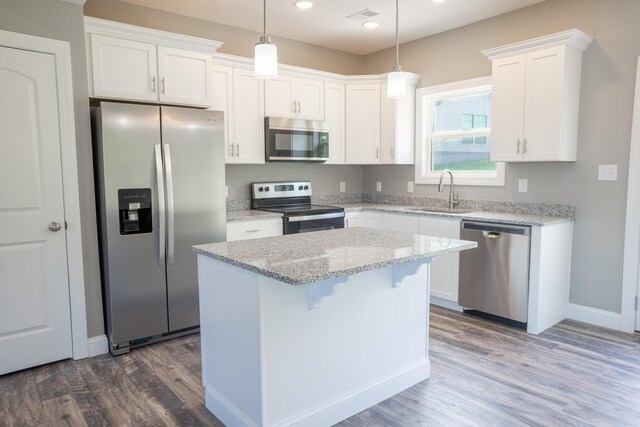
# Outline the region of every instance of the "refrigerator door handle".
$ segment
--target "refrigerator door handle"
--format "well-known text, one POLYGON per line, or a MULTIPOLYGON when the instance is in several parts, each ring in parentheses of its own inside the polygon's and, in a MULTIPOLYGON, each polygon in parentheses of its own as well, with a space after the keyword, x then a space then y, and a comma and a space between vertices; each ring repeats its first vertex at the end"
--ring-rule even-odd
POLYGON ((159 233, 158 242, 159 264, 164 266, 166 261, 165 242, 165 201, 163 165, 162 156, 162 149, 160 144, 155 144, 155 153, 156 173, 158 192, 158 215, 159 233))
POLYGON ((174 248, 174 229, 175 215, 173 191, 173 180, 171 156, 169 144, 164 144, 164 167, 166 174, 167 200, 167 209, 168 213, 167 224, 167 264, 173 264, 175 251, 174 248))

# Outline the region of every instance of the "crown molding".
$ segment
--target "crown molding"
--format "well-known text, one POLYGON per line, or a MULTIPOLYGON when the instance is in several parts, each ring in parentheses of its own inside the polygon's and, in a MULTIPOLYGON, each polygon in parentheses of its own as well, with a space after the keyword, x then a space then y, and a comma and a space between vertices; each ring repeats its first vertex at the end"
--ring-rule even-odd
POLYGON ((86 2, 86 0, 59 0, 59 1, 73 4, 81 6, 85 6, 84 5, 86 2))
POLYGON ((545 47, 549 47, 563 45, 569 46, 577 49, 582 52, 586 49, 593 39, 590 35, 574 28, 569 30, 556 33, 549 35, 531 39, 494 48, 481 51, 483 54, 492 60, 506 55, 510 55, 514 53, 523 53, 545 47))

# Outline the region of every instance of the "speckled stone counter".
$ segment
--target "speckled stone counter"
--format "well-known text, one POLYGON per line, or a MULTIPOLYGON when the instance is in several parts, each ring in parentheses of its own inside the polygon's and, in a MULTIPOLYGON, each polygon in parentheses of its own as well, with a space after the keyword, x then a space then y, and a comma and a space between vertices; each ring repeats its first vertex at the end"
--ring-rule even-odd
POLYGON ((243 241, 219 243, 195 246, 194 250, 201 254, 292 285, 302 285, 332 278, 344 276, 401 263, 409 262, 474 248, 478 245, 473 242, 363 228, 355 228, 297 234, 243 241))
POLYGON ((518 225, 539 226, 550 225, 574 220, 573 216, 542 215, 538 214, 514 213, 493 212, 485 211, 475 211, 465 210, 453 213, 444 211, 440 208, 433 208, 418 206, 409 206, 385 204, 366 203, 340 204, 345 210, 345 212, 364 211, 383 212, 397 214, 453 218, 498 223, 505 223, 518 225))
POLYGON ((226 214, 227 222, 234 222, 245 221, 258 220, 272 218, 282 218, 282 213, 271 212, 256 210, 240 210, 238 211, 227 211, 226 214))

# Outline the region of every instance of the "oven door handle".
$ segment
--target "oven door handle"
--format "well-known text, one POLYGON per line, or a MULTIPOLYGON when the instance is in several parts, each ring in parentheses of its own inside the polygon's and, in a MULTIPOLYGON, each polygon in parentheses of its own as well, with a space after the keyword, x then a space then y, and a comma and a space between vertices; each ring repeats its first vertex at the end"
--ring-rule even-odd
POLYGON ((289 222, 297 222, 317 220, 325 219, 338 218, 345 216, 344 212, 338 212, 336 213, 332 213, 312 215, 298 216, 290 216, 287 218, 289 222))

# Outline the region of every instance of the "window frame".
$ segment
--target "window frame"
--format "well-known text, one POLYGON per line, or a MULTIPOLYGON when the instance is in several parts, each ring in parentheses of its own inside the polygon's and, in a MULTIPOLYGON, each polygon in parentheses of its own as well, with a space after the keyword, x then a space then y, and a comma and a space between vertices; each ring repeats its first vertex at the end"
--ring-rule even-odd
MULTIPOLYGON (((420 88, 416 92, 416 146, 415 179, 416 184, 438 184, 442 172, 431 171, 431 140, 434 135, 432 131, 434 120, 434 101, 438 99, 469 95, 491 91, 491 76, 477 78, 420 88)), ((468 172, 454 171, 455 183, 459 185, 480 186, 505 186, 505 162, 497 162, 496 175, 485 172, 468 172)), ((490 131, 483 132, 479 129, 473 129, 450 132, 441 132, 436 135, 439 137, 490 136, 490 131)))

